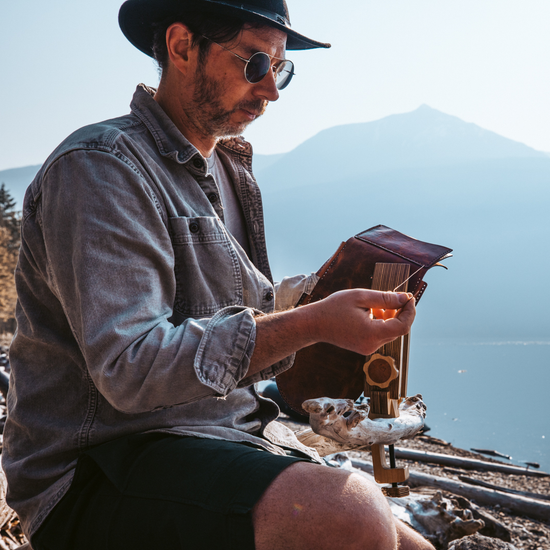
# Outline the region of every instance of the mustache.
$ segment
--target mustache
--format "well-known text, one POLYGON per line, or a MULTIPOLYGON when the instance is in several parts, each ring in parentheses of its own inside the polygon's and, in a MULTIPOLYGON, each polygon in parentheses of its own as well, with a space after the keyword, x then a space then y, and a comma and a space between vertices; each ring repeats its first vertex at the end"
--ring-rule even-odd
POLYGON ((241 109, 243 109, 253 113, 257 115, 257 116, 261 116, 265 111, 269 102, 267 100, 263 100, 257 99, 259 100, 248 101, 244 101, 238 104, 234 110, 235 112, 241 109))

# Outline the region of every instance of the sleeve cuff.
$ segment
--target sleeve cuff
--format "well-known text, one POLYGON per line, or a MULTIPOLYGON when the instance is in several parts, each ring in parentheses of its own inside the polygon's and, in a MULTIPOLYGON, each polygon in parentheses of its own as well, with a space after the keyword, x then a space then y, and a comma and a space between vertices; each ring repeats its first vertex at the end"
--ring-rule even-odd
POLYGON ((220 395, 224 396, 235 389, 248 370, 255 344, 256 326, 254 319, 255 310, 240 306, 231 306, 223 309, 216 313, 209 322, 202 337, 195 357, 194 368, 197 376, 201 383, 211 388, 220 395))

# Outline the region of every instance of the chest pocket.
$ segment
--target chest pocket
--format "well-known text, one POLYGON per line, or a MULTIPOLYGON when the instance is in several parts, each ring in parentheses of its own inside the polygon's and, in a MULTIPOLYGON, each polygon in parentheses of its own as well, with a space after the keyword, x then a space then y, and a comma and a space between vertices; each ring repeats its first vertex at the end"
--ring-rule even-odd
POLYGON ((187 317, 196 317, 212 315, 223 307, 242 304, 243 289, 241 271, 237 255, 220 220, 215 217, 172 217, 169 221, 175 260, 176 294, 174 306, 176 317, 182 320, 187 317))

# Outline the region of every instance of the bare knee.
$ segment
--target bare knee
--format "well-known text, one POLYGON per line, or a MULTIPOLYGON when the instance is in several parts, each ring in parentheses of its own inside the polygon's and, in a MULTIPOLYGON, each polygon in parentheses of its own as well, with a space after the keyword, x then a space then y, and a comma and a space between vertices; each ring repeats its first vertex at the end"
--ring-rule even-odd
POLYGON ((257 550, 319 550, 339 548, 367 550, 393 550, 397 548, 397 534, 394 520, 386 500, 377 487, 360 475, 307 463, 297 463, 283 471, 272 483, 254 509, 253 516, 256 546, 257 550))

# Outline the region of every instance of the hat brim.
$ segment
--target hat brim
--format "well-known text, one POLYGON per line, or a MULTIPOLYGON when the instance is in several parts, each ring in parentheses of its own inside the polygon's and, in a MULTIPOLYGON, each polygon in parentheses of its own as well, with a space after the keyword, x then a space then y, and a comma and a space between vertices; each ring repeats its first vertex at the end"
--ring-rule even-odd
MULTIPOLYGON (((154 35, 153 24, 162 21, 177 11, 179 13, 184 12, 186 2, 181 0, 158 0, 154 2, 150 0, 127 0, 121 7, 119 13, 119 25, 126 38, 137 48, 148 56, 153 57, 152 47, 154 35)), ((287 34, 286 50, 302 50, 320 48, 331 48, 330 44, 316 41, 298 33, 290 28, 286 23, 283 18, 274 13, 263 12, 241 5, 233 5, 214 0, 187 0, 190 9, 195 12, 200 9, 208 13, 233 16, 246 21, 258 22, 279 29, 287 34)))

